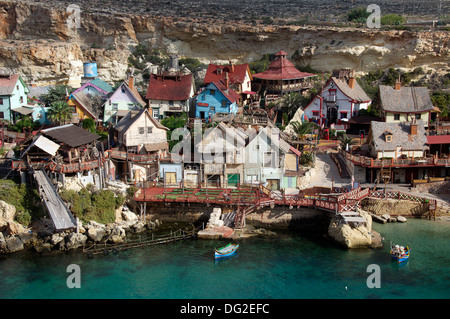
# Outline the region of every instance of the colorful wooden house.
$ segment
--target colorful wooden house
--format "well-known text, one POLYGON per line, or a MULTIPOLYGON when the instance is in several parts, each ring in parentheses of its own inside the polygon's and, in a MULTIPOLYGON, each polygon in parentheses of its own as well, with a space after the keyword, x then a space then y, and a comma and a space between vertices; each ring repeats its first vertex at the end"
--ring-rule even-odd
POLYGON ((19 74, 0 74, 0 120, 3 119, 12 123, 16 121, 21 115, 28 115, 33 112, 24 107, 27 103, 27 95, 29 91, 27 86, 22 78, 19 74))
POLYGON ((368 108, 372 101, 357 82, 353 73, 349 70, 335 70, 330 78, 325 85, 321 93, 312 100, 309 105, 304 108, 304 112, 307 118, 322 126, 324 125, 329 127, 333 125, 341 125, 346 128, 347 121, 358 114, 360 110, 368 108))
POLYGON ((150 75, 149 83, 146 97, 149 101, 150 106, 152 110, 152 116, 156 119, 162 119, 170 115, 178 116, 184 113, 189 113, 191 101, 194 95, 195 88, 194 81, 192 74, 183 75, 178 72, 172 75, 166 73, 154 74, 150 75))
POLYGON ((253 78, 248 64, 234 64, 230 62, 228 65, 218 65, 210 63, 208 66, 204 80, 204 84, 207 85, 213 82, 221 81, 224 82, 228 81, 230 88, 234 90, 237 93, 241 95, 241 101, 244 101, 252 95, 256 93, 252 91, 252 82, 253 78))
POLYGON ((97 121, 97 120, 101 119, 103 112, 103 103, 105 102, 106 96, 113 91, 112 87, 106 82, 100 79, 96 78, 84 84, 70 95, 68 100, 68 104, 74 108, 74 113, 76 113, 79 120, 82 120, 86 118, 91 118, 97 121))
POLYGON ((139 110, 147 105, 134 85, 134 77, 129 75, 128 81, 124 81, 115 91, 108 96, 106 101, 103 105, 104 112, 103 119, 103 123, 110 123, 115 124, 119 122, 129 111, 134 110, 139 110))
POLYGON ((299 71, 292 62, 287 59, 287 52, 281 50, 275 54, 275 58, 271 63, 266 71, 259 73, 253 75, 254 83, 253 81, 254 90, 259 92, 262 95, 273 95, 277 96, 293 92, 300 92, 303 90, 311 88, 313 85, 312 79, 317 75, 299 71))
POLYGON ((203 176, 203 180, 209 187, 228 186, 234 187, 244 182, 244 150, 249 136, 243 131, 221 121, 216 127, 205 131, 204 137, 196 146, 196 150, 201 156, 201 161, 203 176))
POLYGON ((217 113, 228 114, 236 114, 238 110, 238 102, 240 97, 238 93, 231 89, 226 81, 219 81, 215 82, 212 82, 206 86, 206 88, 201 91, 196 98, 195 108, 195 117, 198 118, 211 120, 213 115, 217 113))
POLYGON ((427 87, 403 87, 400 81, 397 80, 394 87, 382 85, 379 86, 380 100, 380 111, 382 120, 388 123, 393 123, 408 122, 414 119, 419 120, 423 120, 424 126, 427 127, 431 119, 431 113, 435 111, 427 87))
POLYGON ((114 127, 116 134, 117 143, 119 147, 113 150, 111 154, 113 159, 111 175, 120 179, 125 177, 130 180, 138 181, 154 180, 158 175, 158 170, 159 160, 168 157, 167 128, 154 119, 147 108, 140 108, 142 109, 129 111, 114 127))

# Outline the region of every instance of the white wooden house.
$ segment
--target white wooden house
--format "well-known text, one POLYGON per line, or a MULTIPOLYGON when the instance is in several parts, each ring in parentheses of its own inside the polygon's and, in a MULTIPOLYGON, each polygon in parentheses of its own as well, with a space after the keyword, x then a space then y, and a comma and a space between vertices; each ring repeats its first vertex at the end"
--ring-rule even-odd
POLYGON ((320 125, 331 127, 338 125, 342 125, 345 130, 345 125, 349 119, 358 115, 360 110, 365 109, 366 111, 371 103, 371 100, 358 83, 354 75, 350 74, 350 70, 335 71, 325 85, 321 93, 316 96, 304 110, 306 117, 320 125))
POLYGON ((166 133, 168 129, 153 118, 146 107, 138 111, 131 111, 115 126, 118 149, 113 149, 112 153, 112 157, 118 159, 125 160, 125 162, 117 160, 116 165, 119 175, 126 175, 130 179, 136 181, 155 180, 158 176, 158 164, 161 159, 169 156, 168 150, 167 135, 166 133), (125 163, 125 167, 120 163, 125 163))

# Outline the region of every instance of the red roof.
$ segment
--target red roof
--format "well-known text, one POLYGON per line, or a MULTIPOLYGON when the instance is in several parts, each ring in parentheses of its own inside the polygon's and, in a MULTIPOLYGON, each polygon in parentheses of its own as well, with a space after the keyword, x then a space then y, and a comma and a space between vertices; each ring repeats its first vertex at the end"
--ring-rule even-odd
POLYGON ((425 144, 450 144, 450 135, 436 135, 432 136, 427 136, 427 143, 425 144))
POLYGON ((192 74, 189 74, 176 77, 163 77, 160 75, 151 74, 150 77, 148 88, 146 96, 148 100, 158 100, 177 101, 181 101, 189 99, 191 93, 192 85, 192 74))
POLYGON ((239 100, 240 96, 237 92, 230 88, 229 87, 227 88, 222 81, 219 81, 211 83, 213 84, 218 88, 231 103, 233 103, 239 100))
POLYGON ((272 62, 267 70, 261 73, 253 74, 253 77, 256 78, 270 80, 279 80, 298 79, 312 76, 316 76, 313 74, 299 71, 286 57, 287 53, 281 50, 275 55, 279 57, 272 62))
POLYGON ((251 73, 248 64, 232 65, 233 64, 227 65, 221 65, 209 64, 204 80, 204 84, 207 84, 221 80, 225 80, 226 74, 228 74, 229 84, 241 84, 244 82, 247 71, 251 80, 251 73))

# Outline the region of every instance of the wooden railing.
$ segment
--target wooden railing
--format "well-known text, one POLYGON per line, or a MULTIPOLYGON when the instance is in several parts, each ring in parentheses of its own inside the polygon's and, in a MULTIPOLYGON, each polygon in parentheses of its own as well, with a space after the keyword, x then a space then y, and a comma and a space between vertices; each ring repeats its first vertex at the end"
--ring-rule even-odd
POLYGON ((422 158, 418 158, 396 159, 392 158, 388 159, 375 159, 363 156, 351 154, 345 151, 341 150, 341 154, 347 159, 351 161, 352 163, 360 166, 369 167, 387 167, 392 166, 399 167, 412 166, 416 167, 425 166, 450 166, 450 159, 438 158, 434 157, 422 158))

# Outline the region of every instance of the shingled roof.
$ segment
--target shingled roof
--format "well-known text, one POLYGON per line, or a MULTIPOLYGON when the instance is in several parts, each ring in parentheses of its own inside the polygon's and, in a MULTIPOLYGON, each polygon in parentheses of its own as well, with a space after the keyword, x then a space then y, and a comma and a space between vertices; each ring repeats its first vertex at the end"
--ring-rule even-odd
POLYGON ((251 80, 252 77, 249 69, 249 65, 246 63, 244 64, 235 64, 223 65, 209 64, 207 71, 205 76, 204 83, 207 84, 221 80, 225 80, 226 74, 228 74, 228 78, 229 84, 241 84, 245 81, 246 73, 248 73, 251 80))
POLYGON ((342 93, 343 93, 348 97, 356 101, 361 103, 364 102, 369 102, 372 100, 371 99, 365 92, 358 83, 357 81, 354 82, 354 86, 352 89, 348 84, 347 79, 345 78, 332 77, 333 82, 335 83, 342 93))
POLYGON ((377 151, 392 151, 400 147, 404 150, 428 150, 427 141, 424 125, 422 120, 417 120, 417 135, 411 135, 411 122, 393 123, 371 121, 371 131, 374 149, 377 151), (386 141, 385 134, 392 135, 392 141, 388 142, 386 141))
POLYGON ((2 75, 0 77, 0 95, 11 95, 19 78, 19 74, 13 74, 8 76, 2 75))
POLYGON ((379 88, 381 104, 381 110, 399 113, 420 113, 433 110, 433 106, 427 87, 402 87, 398 90, 390 86, 380 85, 379 88))
POLYGON ((193 85, 192 78, 192 74, 183 75, 175 77, 163 77, 160 75, 151 74, 150 77, 146 97, 151 100, 179 101, 183 101, 189 99, 192 89, 193 85))
POLYGON ((267 70, 261 73, 253 74, 253 78, 263 79, 268 80, 285 80, 305 78, 307 77, 316 76, 316 74, 313 74, 299 71, 286 57, 287 53, 281 50, 276 54, 277 58, 272 62, 267 70))

